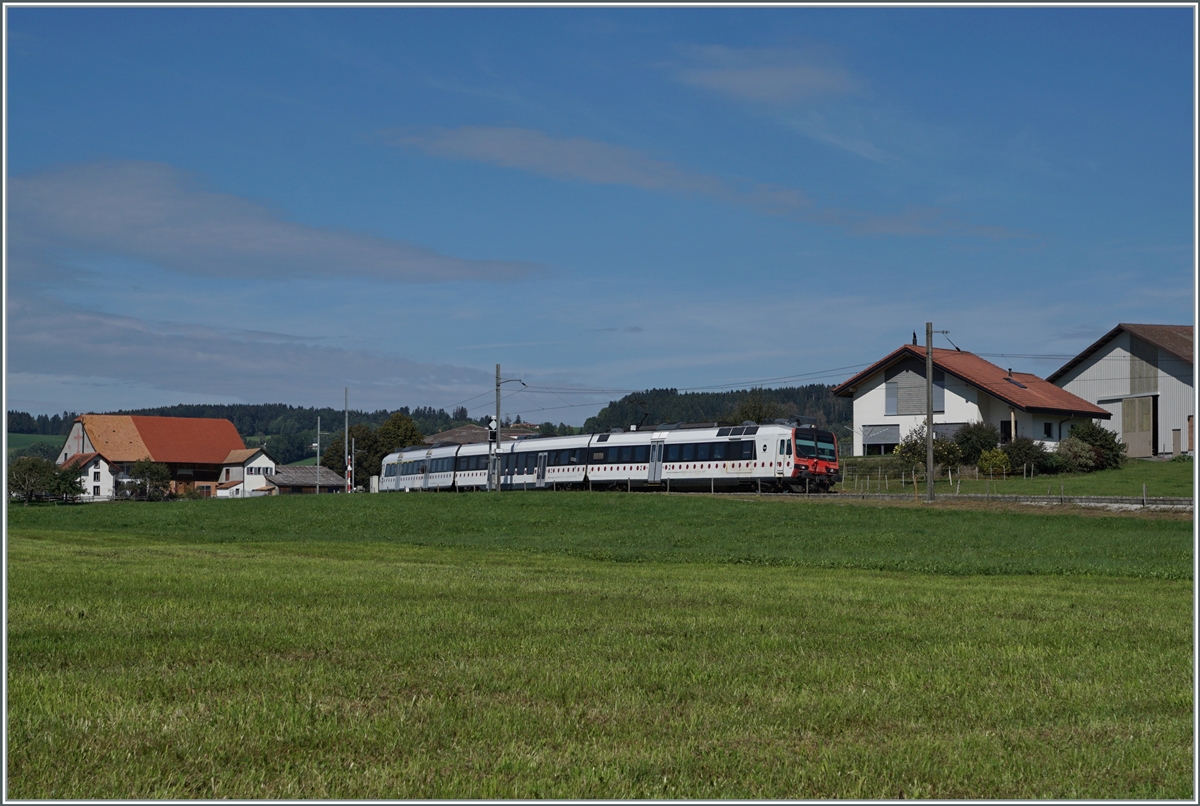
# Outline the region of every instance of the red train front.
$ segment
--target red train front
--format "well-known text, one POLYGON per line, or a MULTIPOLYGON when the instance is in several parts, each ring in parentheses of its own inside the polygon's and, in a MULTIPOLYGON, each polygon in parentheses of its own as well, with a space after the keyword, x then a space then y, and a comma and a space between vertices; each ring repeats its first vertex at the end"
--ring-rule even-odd
POLYGON ((806 492, 829 492, 833 484, 841 481, 837 439, 831 432, 818 429, 812 426, 804 426, 793 429, 794 460, 791 485, 794 490, 806 492))

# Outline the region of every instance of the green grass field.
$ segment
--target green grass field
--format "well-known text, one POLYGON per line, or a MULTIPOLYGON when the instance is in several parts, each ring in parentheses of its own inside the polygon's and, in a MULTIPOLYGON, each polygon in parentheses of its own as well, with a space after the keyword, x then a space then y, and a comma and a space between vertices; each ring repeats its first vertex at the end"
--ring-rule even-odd
MULTIPOLYGON (((1023 478, 1019 467, 1015 477, 1011 473, 1006 478, 968 475, 960 479, 956 476, 952 485, 945 477, 935 482, 935 494, 948 495, 957 491, 966 494, 1030 495, 1103 496, 1141 497, 1144 483, 1147 495, 1153 497, 1194 497, 1193 471, 1195 463, 1130 459, 1122 469, 1080 474, 1066 474, 1023 478)), ((911 478, 905 485, 892 473, 886 480, 877 472, 871 472, 870 492, 884 492, 912 491, 911 478)), ((848 492, 867 491, 865 468, 855 480, 853 474, 838 489, 848 492)), ((918 474, 918 482, 921 492, 925 490, 925 480, 918 474)))
POLYGON ((1186 517, 1025 512, 1015 507, 891 506, 734 497, 514 493, 501 495, 367 495, 9 509, 8 797, 37 798, 1188 798, 1192 797, 1192 521, 1186 517))

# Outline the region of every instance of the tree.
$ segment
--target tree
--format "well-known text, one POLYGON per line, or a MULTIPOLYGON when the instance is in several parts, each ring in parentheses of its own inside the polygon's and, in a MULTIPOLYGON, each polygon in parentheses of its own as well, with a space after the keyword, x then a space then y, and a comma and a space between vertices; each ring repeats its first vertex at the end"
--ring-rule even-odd
POLYGON ((552 422, 547 421, 541 424, 539 428, 539 434, 546 436, 557 436, 557 430, 552 422))
MULTIPOLYGON (((924 468, 927 458, 926 425, 922 423, 912 429, 902 440, 893 452, 907 468, 924 468)), ((961 462, 961 452, 956 441, 936 434, 933 442, 935 466, 943 467, 955 467, 961 462)))
POLYGON ((23 499, 26 506, 38 496, 47 494, 53 486, 57 472, 53 462, 36 457, 27 456, 17 458, 9 464, 7 475, 8 490, 10 495, 15 493, 23 499))
POLYGON ((161 500, 165 498, 170 487, 170 472, 168 467, 164 464, 154 462, 147 457, 134 463, 130 470, 131 483, 135 497, 145 500, 161 500))
POLYGON ((60 450, 60 446, 47 442, 35 442, 13 453, 13 458, 25 456, 31 456, 52 461, 56 458, 60 450))
POLYGON ((953 438, 960 448, 962 463, 970 465, 977 464, 983 451, 995 448, 999 445, 1000 435, 996 426, 992 423, 974 422, 963 426, 956 431, 953 438))
POLYGON ((459 406, 454 409, 452 413, 452 419, 456 421, 469 421, 469 413, 467 408, 463 406, 459 406))
POLYGON ((1127 445, 1119 440, 1115 433, 1098 425, 1093 421, 1083 423, 1072 426, 1069 436, 1076 438, 1091 446, 1093 453, 1093 466, 1096 470, 1120 468, 1125 463, 1127 445))
POLYGON ((80 462, 76 460, 66 467, 56 470, 49 491, 53 495, 65 501, 73 501, 84 492, 84 486, 81 480, 82 475, 80 462))
POLYGON ((750 390, 743 395, 728 417, 731 422, 740 423, 746 421, 751 421, 757 423, 765 423, 782 416, 783 410, 779 403, 768 399, 761 388, 756 388, 750 390))

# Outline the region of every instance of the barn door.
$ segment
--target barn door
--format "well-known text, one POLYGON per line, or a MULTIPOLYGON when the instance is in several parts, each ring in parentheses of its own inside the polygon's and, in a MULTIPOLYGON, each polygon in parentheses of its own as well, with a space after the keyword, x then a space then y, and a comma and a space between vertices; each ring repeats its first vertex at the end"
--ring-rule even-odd
POLYGON ((1133 459, 1152 456, 1154 446, 1153 433, 1153 397, 1123 398, 1122 405, 1123 434, 1122 439, 1128 446, 1127 455, 1133 459))

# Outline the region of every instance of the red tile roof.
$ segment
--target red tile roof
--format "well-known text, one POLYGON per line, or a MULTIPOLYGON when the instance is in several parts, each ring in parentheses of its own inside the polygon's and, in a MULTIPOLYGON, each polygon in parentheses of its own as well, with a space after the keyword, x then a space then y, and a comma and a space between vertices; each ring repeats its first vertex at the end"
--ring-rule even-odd
POLYGON ((244 450, 245 446, 235 427, 229 420, 221 419, 162 417, 131 415, 130 418, 155 462, 194 464, 222 464, 231 451, 244 450))
POLYGON ((85 466, 94 458, 101 455, 95 452, 87 452, 89 453, 76 454, 69 457, 64 461, 59 464, 59 468, 67 468, 74 462, 78 462, 81 468, 85 466))
MULTIPOLYGON (((1080 415, 1101 419, 1111 419, 1111 413, 1030 373, 1012 373, 1010 378, 1023 386, 1010 382, 1008 371, 971 353, 948 349, 933 348, 933 362, 935 367, 954 376, 1002 401, 1023 411, 1049 412, 1080 415)), ((833 389, 833 394, 844 397, 851 397, 855 388, 868 378, 909 357, 925 361, 925 348, 907 344, 833 389)))
POLYGON ((1053 383, 1073 368, 1085 360, 1123 330, 1174 355, 1189 364, 1193 364, 1193 328, 1189 325, 1156 325, 1121 323, 1049 376, 1047 380, 1053 383))

